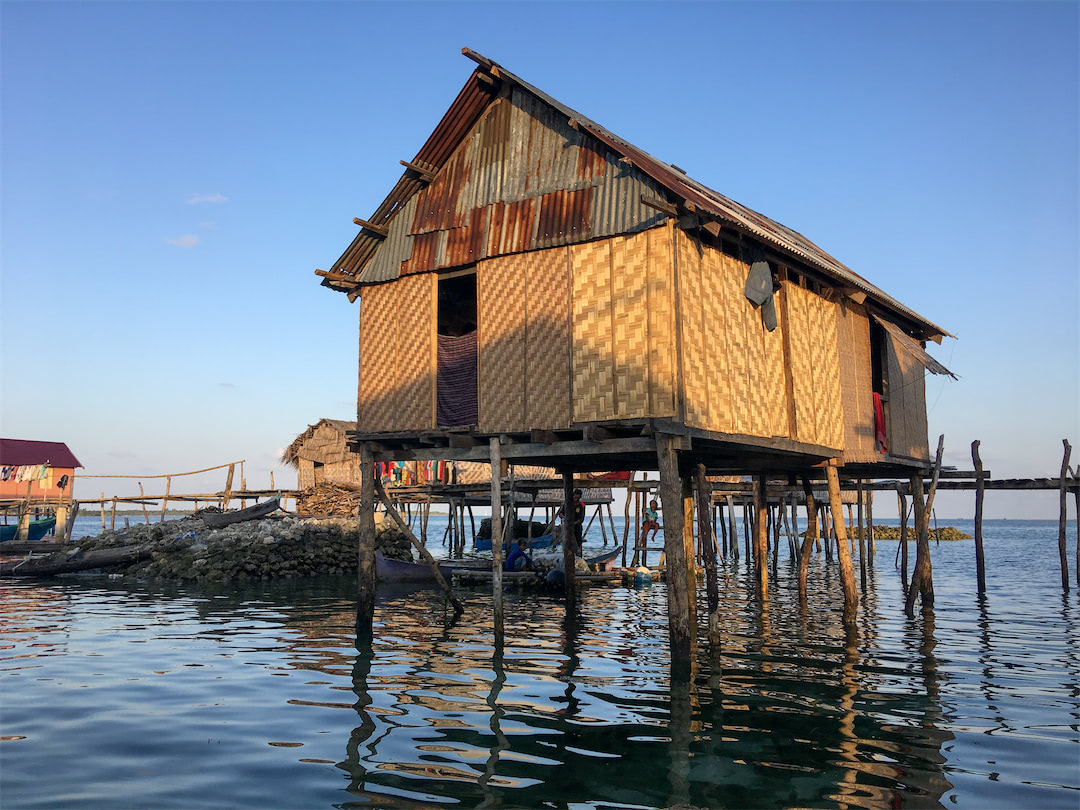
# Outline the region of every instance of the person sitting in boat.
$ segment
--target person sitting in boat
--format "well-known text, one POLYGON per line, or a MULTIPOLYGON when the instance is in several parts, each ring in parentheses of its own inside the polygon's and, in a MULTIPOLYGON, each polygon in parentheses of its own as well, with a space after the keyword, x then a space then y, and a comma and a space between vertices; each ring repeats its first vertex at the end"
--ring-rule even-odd
POLYGON ((505 571, 512 571, 531 570, 533 566, 533 562, 531 558, 525 551, 526 541, 522 539, 518 539, 516 545, 510 552, 506 559, 505 566, 505 571))

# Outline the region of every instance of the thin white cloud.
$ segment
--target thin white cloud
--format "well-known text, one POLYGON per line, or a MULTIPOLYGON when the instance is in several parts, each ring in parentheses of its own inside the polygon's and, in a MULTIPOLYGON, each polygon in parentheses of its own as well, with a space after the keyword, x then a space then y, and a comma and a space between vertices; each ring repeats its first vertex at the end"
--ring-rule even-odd
POLYGON ((192 248, 200 244, 201 240, 199 236, 192 234, 187 234, 177 238, 167 238, 165 241, 169 244, 183 248, 192 248))
POLYGON ((208 229, 212 229, 216 228, 216 223, 212 221, 205 221, 198 224, 200 228, 208 229))
POLYGON ((187 201, 189 205, 205 203, 222 203, 229 199, 220 193, 209 194, 199 193, 193 193, 187 201))

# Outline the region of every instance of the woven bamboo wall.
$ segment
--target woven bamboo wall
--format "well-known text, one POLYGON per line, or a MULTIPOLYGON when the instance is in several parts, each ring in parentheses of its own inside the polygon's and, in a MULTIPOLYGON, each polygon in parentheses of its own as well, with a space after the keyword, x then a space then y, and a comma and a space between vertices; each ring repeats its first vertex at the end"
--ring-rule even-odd
POLYGON ((819 296, 794 284, 786 284, 783 289, 789 335, 796 438, 801 441, 838 449, 843 448, 844 430, 838 347, 836 304, 826 301, 819 296))
POLYGON ((572 369, 573 419, 577 421, 597 421, 674 415, 674 334, 673 271, 670 228, 661 228, 630 236, 618 237, 570 247, 572 282, 572 369))
POLYGON ((482 431, 519 431, 525 429, 526 349, 526 254, 518 254, 480 263, 477 268, 479 339, 479 426, 482 431))
POLYGON ((553 429, 569 427, 571 420, 570 389, 569 267, 568 248, 554 248, 527 253, 526 274, 527 354, 526 358, 525 423, 528 428, 553 429))
POLYGON ((304 459, 298 459, 298 488, 302 490, 315 486, 315 481, 314 462, 304 459))
POLYGON ((361 305, 360 363, 358 413, 358 429, 366 431, 419 430, 434 427, 434 352, 432 326, 434 316, 433 275, 402 277, 396 282, 365 288, 361 305))
POLYGON ((925 369, 905 351, 896 345, 893 337, 886 335, 888 378, 888 429, 887 438, 890 454, 920 459, 929 459, 925 394, 925 369))
POLYGON ((680 330, 686 424, 716 431, 766 437, 788 437, 790 433, 784 349, 785 318, 778 312, 779 328, 770 334, 763 326, 759 311, 746 300, 743 290, 749 266, 681 233, 678 238, 678 268, 681 322, 680 330))
POLYGON ((568 253, 565 247, 508 256, 481 262, 477 268, 480 341, 479 374, 479 428, 486 432, 512 432, 533 429, 555 429, 568 427, 570 422, 570 349, 568 319, 568 253))
POLYGON ((874 462, 882 457, 875 451, 873 405, 873 393, 869 319, 862 308, 846 300, 837 305, 837 326, 838 348, 844 422, 843 463, 874 462))

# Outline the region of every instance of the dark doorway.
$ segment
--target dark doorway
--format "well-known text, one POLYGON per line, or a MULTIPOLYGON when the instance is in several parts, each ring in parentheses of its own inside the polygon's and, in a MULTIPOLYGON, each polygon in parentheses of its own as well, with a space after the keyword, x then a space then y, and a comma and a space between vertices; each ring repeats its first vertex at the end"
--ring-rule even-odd
POLYGON ((475 269, 440 276, 438 284, 437 369, 437 423, 439 427, 460 427, 476 425, 478 421, 477 334, 477 290, 475 269))

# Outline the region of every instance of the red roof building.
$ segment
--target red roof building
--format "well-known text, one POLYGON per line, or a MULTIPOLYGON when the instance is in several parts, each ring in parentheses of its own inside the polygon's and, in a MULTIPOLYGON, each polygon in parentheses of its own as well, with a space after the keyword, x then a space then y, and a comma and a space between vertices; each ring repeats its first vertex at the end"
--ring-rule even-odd
POLYGON ((83 466, 63 442, 37 441, 0 438, 0 498, 69 498, 73 496, 73 482, 75 469, 83 466))

